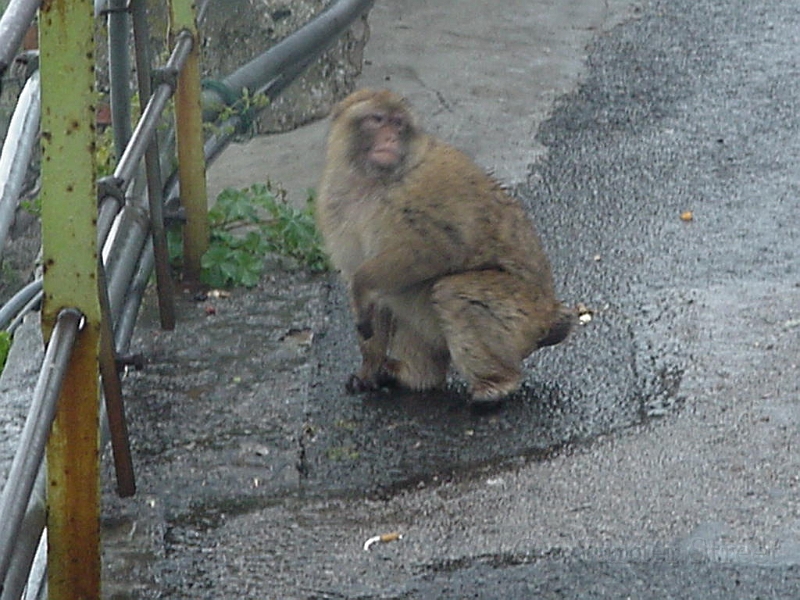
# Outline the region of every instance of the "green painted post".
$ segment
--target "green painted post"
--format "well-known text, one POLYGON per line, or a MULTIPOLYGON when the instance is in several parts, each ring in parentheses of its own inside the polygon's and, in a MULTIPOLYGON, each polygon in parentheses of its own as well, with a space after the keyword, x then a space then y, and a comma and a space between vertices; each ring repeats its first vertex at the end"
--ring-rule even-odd
POLYGON ((94 114, 94 28, 92 0, 43 0, 39 16, 42 113, 42 220, 44 275, 43 329, 47 338, 58 314, 63 308, 74 307, 83 314, 85 322, 78 336, 62 391, 47 451, 48 511, 48 586, 50 599, 100 599, 99 450, 98 422, 99 406, 98 362, 100 319, 97 280, 97 216, 94 114))
POLYGON ((209 245, 209 227, 207 215, 208 205, 205 175, 205 161, 203 149, 203 135, 198 34, 196 25, 195 4, 192 0, 170 0, 170 40, 174 41, 179 34, 186 32, 192 36, 194 41, 191 52, 179 76, 175 96, 175 116, 181 203, 185 210, 186 220, 183 233, 184 259, 184 281, 191 286, 196 286, 200 284, 201 260, 209 245))

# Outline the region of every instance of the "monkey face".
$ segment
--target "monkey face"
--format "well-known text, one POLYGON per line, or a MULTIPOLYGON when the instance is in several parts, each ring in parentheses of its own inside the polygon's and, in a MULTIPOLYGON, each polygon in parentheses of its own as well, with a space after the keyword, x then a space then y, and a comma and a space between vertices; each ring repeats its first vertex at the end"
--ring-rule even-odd
POLYGON ((398 167, 402 162, 406 153, 407 140, 406 142, 407 121, 403 112, 373 112, 362 119, 359 125, 360 133, 364 142, 365 158, 371 165, 380 169, 392 170, 398 167))
POLYGON ((354 93, 335 107, 332 113, 333 122, 331 139, 341 137, 351 166, 369 178, 376 178, 383 181, 401 176, 404 170, 407 157, 412 154, 411 147, 420 134, 413 116, 403 98, 387 90, 373 90, 365 89, 354 93))

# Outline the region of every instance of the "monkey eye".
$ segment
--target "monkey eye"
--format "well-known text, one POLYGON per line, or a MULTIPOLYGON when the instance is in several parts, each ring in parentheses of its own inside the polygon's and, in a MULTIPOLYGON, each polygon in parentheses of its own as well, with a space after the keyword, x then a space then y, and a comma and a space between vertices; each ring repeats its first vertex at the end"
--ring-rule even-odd
POLYGON ((405 119, 401 116, 397 115, 390 118, 390 124, 399 130, 402 130, 406 124, 405 119))
POLYGON ((378 127, 382 126, 386 123, 387 119, 385 115, 378 113, 374 113, 367 116, 365 120, 368 125, 374 127, 378 127))

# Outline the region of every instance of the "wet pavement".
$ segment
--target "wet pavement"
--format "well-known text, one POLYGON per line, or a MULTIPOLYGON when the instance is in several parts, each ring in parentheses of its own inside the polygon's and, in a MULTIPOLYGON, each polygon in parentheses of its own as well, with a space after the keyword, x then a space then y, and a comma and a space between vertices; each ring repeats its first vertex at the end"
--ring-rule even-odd
MULTIPOLYGON (((104 511, 106 592, 117 598, 800 598, 800 233, 800 172, 799 7, 779 1, 667 0, 645 4, 592 2, 548 3, 496 16, 488 5, 402 2, 376 7, 364 83, 388 82, 427 110, 429 127, 461 145, 488 166, 501 162, 508 148, 524 161, 509 161, 505 175, 534 215, 552 261, 558 292, 569 305, 584 304, 594 317, 564 344, 532 355, 524 387, 497 411, 478 415, 467 408, 463 385, 456 377, 443 393, 346 395, 342 384, 358 360, 343 293, 335 278, 271 270, 257 288, 199 302, 181 297, 177 331, 158 331, 152 297, 147 298, 133 346, 149 356, 146 370, 128 375, 125 387, 139 491, 134 500, 115 499, 107 471, 104 511), (516 36, 449 40, 439 56, 424 53, 434 25, 453 37, 482 14, 493 31, 530 32, 526 56, 516 36), (436 80, 446 61, 478 45, 488 61, 470 68, 469 86, 456 70, 436 80), (513 68, 549 55, 524 112, 526 79, 513 68), (396 531, 403 539, 362 549, 368 537, 396 531), (512 97, 503 103, 477 91, 505 88, 512 97), (494 57, 511 68, 498 76, 494 57)), ((227 159, 258 181, 265 140, 253 140, 227 159)), ((311 154, 324 128, 318 125, 280 141, 283 153, 311 154)))

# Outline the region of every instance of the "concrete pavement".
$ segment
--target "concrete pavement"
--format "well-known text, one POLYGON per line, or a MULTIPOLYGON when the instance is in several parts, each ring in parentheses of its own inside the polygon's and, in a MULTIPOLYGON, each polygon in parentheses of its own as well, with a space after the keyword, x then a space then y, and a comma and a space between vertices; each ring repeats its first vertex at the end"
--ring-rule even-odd
MULTIPOLYGON (((534 137, 539 123, 551 112, 555 100, 576 87, 585 68, 586 47, 595 36, 640 13, 641 2, 618 0, 570 0, 566 2, 513 0, 500 5, 490 0, 431 2, 378 0, 370 14, 371 37, 365 52, 365 64, 358 87, 388 87, 408 97, 427 129, 460 148, 510 186, 524 182, 530 165, 546 151, 534 137)), ((226 187, 245 187, 268 178, 284 187, 295 202, 303 203, 306 189, 316 187, 322 168, 327 121, 320 121, 286 134, 257 137, 243 144, 232 145, 208 171, 210 199, 226 187)))

